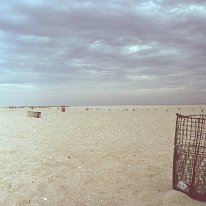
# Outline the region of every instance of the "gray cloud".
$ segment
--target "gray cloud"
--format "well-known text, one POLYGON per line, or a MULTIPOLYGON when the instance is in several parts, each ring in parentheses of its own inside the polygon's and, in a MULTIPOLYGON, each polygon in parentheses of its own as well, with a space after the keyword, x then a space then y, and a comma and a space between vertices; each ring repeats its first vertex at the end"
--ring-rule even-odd
POLYGON ((99 0, 93 1, 61 1, 61 5, 57 0, 45 2, 40 0, 36 1, 21 1, 14 0, 10 1, 3 1, 0 10, 2 18, 0 20, 0 92, 8 98, 1 105, 16 103, 11 101, 8 94, 17 95, 20 99, 16 104, 29 103, 25 97, 31 91, 35 94, 32 100, 34 104, 55 104, 57 95, 60 102, 76 104, 100 104, 102 100, 106 104, 166 103, 191 103, 204 101, 206 83, 203 79, 206 75, 205 64, 206 44, 204 40, 206 32, 206 2, 187 0, 175 1, 170 0, 136 1, 114 0, 106 3, 99 0), (25 95, 20 96, 18 88, 24 88, 25 95), (67 92, 70 98, 65 99, 67 92), (67 90, 73 90, 72 95, 67 90), (87 95, 88 99, 84 100, 84 96, 87 95), (109 98, 114 96, 114 100, 109 98))

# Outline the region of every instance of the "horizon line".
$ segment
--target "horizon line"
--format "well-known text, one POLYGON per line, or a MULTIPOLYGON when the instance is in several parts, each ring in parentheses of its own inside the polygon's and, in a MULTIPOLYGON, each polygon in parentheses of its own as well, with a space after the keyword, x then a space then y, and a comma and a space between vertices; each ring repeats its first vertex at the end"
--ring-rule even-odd
POLYGON ((100 107, 117 106, 162 106, 167 105, 165 106, 172 105, 170 106, 181 105, 206 105, 206 103, 172 103, 168 104, 170 103, 160 104, 161 103, 157 104, 151 104, 147 103, 149 104, 122 104, 108 105, 110 104, 106 105, 24 105, 16 106, 14 105, 10 106, 12 105, 6 106, 0 106, 0 108, 10 108, 8 107, 14 108, 18 108, 35 107, 43 108, 48 107, 100 107))

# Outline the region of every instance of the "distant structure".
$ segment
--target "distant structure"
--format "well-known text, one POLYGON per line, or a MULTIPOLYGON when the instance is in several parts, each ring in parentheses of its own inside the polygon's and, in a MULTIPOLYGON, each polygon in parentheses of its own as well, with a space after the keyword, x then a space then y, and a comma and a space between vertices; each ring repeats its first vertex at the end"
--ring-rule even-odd
POLYGON ((41 118, 41 112, 29 111, 27 113, 28 118, 29 117, 41 118))
POLYGON ((13 110, 11 109, 15 109, 17 108, 12 106, 8 108, 10 109, 13 110))
POLYGON ((61 109, 62 112, 65 112, 66 109, 65 106, 62 106, 61 109))

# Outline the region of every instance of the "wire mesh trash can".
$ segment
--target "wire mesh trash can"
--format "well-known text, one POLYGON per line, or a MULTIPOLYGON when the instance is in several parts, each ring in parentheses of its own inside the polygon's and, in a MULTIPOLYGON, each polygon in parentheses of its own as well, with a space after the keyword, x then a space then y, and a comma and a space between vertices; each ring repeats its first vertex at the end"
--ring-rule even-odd
POLYGON ((186 116, 177 114, 176 125, 175 138, 174 145, 173 168, 173 189, 184 193, 194 199, 206 202, 206 115, 192 115, 186 116))
POLYGON ((28 110, 27 115, 28 117, 32 117, 41 118, 41 112, 29 111, 28 110))
POLYGON ((63 112, 65 112, 65 107, 63 105, 61 108, 62 113, 63 112))

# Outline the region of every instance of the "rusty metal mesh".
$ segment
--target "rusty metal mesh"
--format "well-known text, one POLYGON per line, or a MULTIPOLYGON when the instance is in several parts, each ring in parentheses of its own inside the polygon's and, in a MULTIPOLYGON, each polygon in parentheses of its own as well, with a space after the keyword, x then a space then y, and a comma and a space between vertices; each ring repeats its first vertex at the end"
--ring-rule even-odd
POLYGON ((176 124, 176 128, 174 146, 173 169, 173 189, 180 191, 186 194, 192 198, 202 201, 206 201, 206 115, 193 115, 185 116, 177 114, 176 124))

